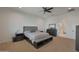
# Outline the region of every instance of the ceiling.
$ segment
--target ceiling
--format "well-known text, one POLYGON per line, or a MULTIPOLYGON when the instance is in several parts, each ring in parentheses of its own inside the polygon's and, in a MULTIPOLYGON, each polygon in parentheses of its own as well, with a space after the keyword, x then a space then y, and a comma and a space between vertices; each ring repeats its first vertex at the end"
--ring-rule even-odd
MULTIPOLYGON (((20 7, 15 7, 12 9, 18 10, 22 12, 32 14, 37 16, 44 17, 44 18, 47 17, 55 16, 62 15, 66 13, 68 13, 68 8, 70 7, 54 7, 54 9, 52 9, 52 13, 46 13, 44 14, 42 7, 26 7, 18 8, 20 7)), ((79 8, 78 7, 74 7, 75 11, 76 9, 79 10, 79 8)))

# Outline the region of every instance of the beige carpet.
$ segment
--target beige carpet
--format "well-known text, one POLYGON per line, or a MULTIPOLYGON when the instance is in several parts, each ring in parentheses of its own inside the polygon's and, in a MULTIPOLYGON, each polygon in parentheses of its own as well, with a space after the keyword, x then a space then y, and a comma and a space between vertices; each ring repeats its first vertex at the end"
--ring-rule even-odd
POLYGON ((42 47, 38 49, 35 48, 29 43, 25 40, 13 43, 14 42, 8 42, 0 44, 0 51, 13 51, 20 52, 18 51, 23 52, 23 51, 26 52, 74 52, 75 50, 75 40, 71 39, 64 38, 58 37, 53 38, 53 41, 50 42, 42 47))

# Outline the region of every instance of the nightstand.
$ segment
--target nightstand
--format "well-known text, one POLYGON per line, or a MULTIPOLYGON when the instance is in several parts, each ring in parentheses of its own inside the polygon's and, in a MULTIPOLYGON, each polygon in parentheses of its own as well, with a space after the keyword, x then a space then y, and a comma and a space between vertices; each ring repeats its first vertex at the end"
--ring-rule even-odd
POLYGON ((15 42, 19 41, 24 40, 24 34, 22 33, 18 33, 20 34, 16 34, 14 38, 13 36, 13 42, 15 42))

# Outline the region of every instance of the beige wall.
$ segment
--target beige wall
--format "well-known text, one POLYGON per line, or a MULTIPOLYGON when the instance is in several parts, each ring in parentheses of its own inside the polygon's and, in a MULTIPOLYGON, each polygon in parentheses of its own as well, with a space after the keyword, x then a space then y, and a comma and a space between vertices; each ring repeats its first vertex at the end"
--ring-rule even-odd
POLYGON ((8 8, 0 8, 0 44, 1 42, 12 41, 12 39, 11 39, 14 35, 17 30, 20 32, 24 31, 23 30, 23 26, 38 26, 39 28, 39 30, 44 30, 44 22, 43 24, 44 20, 43 19, 33 15, 27 14, 25 14, 21 12, 15 11, 17 10, 12 10, 8 8), (40 23, 41 21, 41 25, 40 23))

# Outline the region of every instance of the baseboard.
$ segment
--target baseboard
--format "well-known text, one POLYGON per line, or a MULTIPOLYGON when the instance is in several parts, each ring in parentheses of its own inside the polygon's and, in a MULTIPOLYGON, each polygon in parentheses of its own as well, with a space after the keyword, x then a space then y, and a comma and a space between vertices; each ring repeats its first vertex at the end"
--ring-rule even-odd
POLYGON ((12 42, 12 40, 8 40, 6 41, 0 41, 0 45, 1 43, 12 42))

